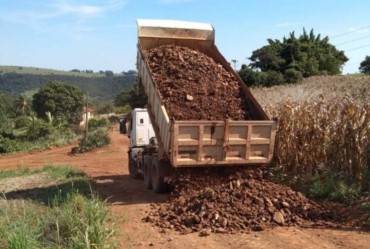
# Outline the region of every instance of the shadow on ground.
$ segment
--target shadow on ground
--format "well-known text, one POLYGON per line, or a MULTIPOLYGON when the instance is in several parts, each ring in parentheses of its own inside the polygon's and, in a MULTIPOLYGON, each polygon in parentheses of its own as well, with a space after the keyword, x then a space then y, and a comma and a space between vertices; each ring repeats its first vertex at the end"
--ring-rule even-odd
POLYGON ((125 205, 145 203, 156 203, 163 202, 167 200, 170 194, 157 194, 152 191, 145 188, 144 183, 142 179, 133 179, 128 175, 109 175, 107 176, 102 176, 91 178, 94 182, 94 187, 97 192, 105 199, 110 203, 117 205, 125 205))

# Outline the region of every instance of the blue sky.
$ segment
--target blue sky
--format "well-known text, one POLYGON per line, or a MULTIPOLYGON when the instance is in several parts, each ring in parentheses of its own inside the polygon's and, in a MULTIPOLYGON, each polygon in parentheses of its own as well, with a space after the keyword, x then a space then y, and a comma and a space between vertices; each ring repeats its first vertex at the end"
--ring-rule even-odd
POLYGON ((358 72, 359 63, 370 53, 370 1, 364 0, 351 1, 347 0, 310 0, 282 0, 278 1, 236 0, 111 0, 0 0, 0 65, 13 65, 39 67, 66 70, 74 69, 109 70, 119 72, 135 69, 137 33, 136 28, 136 19, 170 19, 211 23, 216 30, 216 44, 227 60, 237 59, 239 65, 249 63, 248 59, 253 51, 267 44, 266 38, 281 39, 292 31, 301 34, 303 26, 307 30, 314 29, 315 33, 330 37, 330 42, 345 53, 350 59, 343 68, 344 73, 358 72))

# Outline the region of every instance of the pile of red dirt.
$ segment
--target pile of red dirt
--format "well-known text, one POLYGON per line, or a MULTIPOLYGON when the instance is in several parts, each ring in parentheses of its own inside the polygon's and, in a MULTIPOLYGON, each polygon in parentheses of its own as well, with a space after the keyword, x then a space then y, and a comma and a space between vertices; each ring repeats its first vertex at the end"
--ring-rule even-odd
POLYGON ((332 222, 337 219, 333 212, 286 186, 274 183, 266 179, 266 173, 259 169, 251 170, 240 168, 234 169, 214 168, 212 169, 193 169, 179 171, 172 178, 172 183, 175 187, 168 202, 161 204, 153 204, 151 213, 143 220, 153 223, 162 229, 173 229, 185 233, 206 231, 224 233, 231 233, 254 230, 259 231, 276 226, 335 226, 332 222))
POLYGON ((210 57, 198 51, 185 47, 170 45, 163 45, 145 52, 151 72, 155 83, 160 93, 163 102, 168 112, 170 117, 176 120, 223 120, 227 119, 238 120, 249 120, 251 118, 242 89, 235 75, 229 72, 221 65, 217 63, 210 57))

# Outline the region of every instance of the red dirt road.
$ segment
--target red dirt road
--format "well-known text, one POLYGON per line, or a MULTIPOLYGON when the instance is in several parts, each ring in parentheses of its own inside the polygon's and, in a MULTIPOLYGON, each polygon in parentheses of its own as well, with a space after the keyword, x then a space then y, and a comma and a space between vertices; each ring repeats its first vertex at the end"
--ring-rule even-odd
POLYGON ((156 195, 152 191, 146 190, 141 180, 134 180, 129 177, 127 166, 127 152, 128 141, 127 137, 120 134, 117 127, 111 130, 111 145, 85 154, 69 155, 72 145, 41 152, 32 153, 21 153, 0 157, 0 169, 13 169, 23 165, 32 168, 41 167, 46 164, 55 165, 71 165, 85 172, 95 180, 97 189, 103 197, 108 198, 108 202, 120 231, 120 242, 121 248, 177 248, 181 249, 194 248, 253 248, 257 249, 272 248, 280 248, 293 249, 298 248, 313 249, 322 248, 331 249, 335 248, 346 249, 370 249, 370 233, 356 231, 324 229, 306 229, 294 227, 288 228, 278 228, 261 232, 254 232, 246 234, 225 235, 221 234, 212 234, 207 237, 199 237, 197 233, 181 235, 176 232, 159 233, 158 229, 147 223, 141 222, 150 208, 150 203, 165 201, 168 195, 156 195))

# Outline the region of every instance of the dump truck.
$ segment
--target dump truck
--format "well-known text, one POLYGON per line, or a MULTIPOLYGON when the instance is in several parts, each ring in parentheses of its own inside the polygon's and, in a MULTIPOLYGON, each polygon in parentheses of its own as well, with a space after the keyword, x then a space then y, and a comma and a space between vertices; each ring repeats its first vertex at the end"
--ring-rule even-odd
POLYGON ((140 109, 134 109, 131 114, 130 135, 130 146, 128 152, 130 175, 135 178, 142 176, 146 187, 157 192, 165 192, 168 186, 166 181, 174 169, 193 167, 233 167, 239 165, 255 165, 268 164, 271 160, 273 155, 275 136, 277 124, 274 120, 270 120, 248 88, 215 46, 215 31, 211 24, 166 20, 137 20, 138 29, 137 60, 138 84, 143 87, 147 98, 147 107, 140 109), (145 52, 156 47, 169 44, 191 48, 210 57, 236 77, 240 85, 253 120, 175 120, 170 117, 167 111, 150 70, 145 52))

